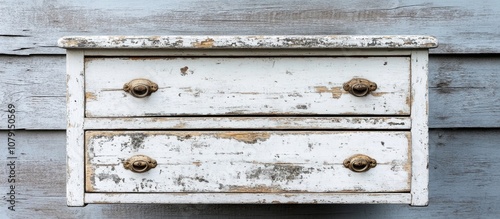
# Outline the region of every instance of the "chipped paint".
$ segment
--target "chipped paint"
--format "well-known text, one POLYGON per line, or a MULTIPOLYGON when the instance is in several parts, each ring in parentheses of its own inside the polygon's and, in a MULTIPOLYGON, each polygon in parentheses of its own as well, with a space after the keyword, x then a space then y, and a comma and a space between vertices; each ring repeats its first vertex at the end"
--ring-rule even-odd
POLYGON ((228 190, 229 192, 244 193, 267 193, 282 192, 285 190, 277 186, 255 185, 257 186, 228 186, 228 190))
POLYGON ((342 96, 343 92, 343 89, 340 87, 331 87, 330 89, 325 86, 315 86, 314 88, 316 92, 321 94, 322 93, 330 93, 332 94, 332 98, 337 99, 338 99, 342 96))
POLYGON ((277 164, 273 164, 265 165, 265 168, 259 167, 255 169, 247 171, 246 174, 247 179, 269 179, 273 182, 288 182, 294 180, 304 178, 303 174, 311 174, 312 171, 314 171, 314 168, 308 168, 304 169, 304 167, 291 164, 281 164, 275 163, 277 164))
POLYGON ((188 124, 184 122, 180 122, 178 123, 171 128, 180 129, 185 128, 187 125, 188 124))
POLYGON ((409 147, 408 146, 408 151, 407 155, 408 159, 406 163, 404 164, 403 168, 408 174, 408 185, 411 186, 411 180, 413 175, 412 168, 413 164, 412 153, 412 146, 413 148, 412 141, 412 134, 410 133, 405 133, 406 136, 409 147))
POLYGON ((375 129, 410 129, 411 122, 409 117, 328 117, 323 117, 229 117, 154 117, 132 118, 89 118, 85 124, 85 129, 103 129, 107 128, 114 129, 187 129, 216 129, 223 127, 230 129, 375 129))
POLYGON ((100 173, 101 174, 97 174, 96 177, 99 181, 107 180, 111 180, 112 181, 116 184, 118 184, 123 180, 120 176, 116 174, 112 174, 100 173))
MULTIPOLYGON (((268 74, 272 83, 265 92, 261 89, 237 89, 221 92, 214 92, 213 87, 193 86, 191 78, 181 77, 196 70, 196 76, 203 75, 204 71, 219 72, 214 66, 222 66, 226 63, 201 68, 196 61, 187 63, 192 69, 182 63, 173 65, 172 75, 188 81, 190 85, 172 85, 172 89, 183 88, 191 94, 167 96, 168 92, 160 92, 147 104, 140 103, 129 108, 137 115, 125 110, 114 115, 107 114, 119 109, 107 110, 101 115, 92 111, 95 106, 81 104, 86 111, 87 118, 82 118, 76 125, 79 129, 94 119, 105 121, 100 128, 92 127, 89 132, 85 158, 85 187, 88 191, 132 193, 142 192, 145 196, 157 192, 172 193, 195 192, 224 193, 271 193, 276 192, 331 193, 349 193, 378 192, 382 193, 409 192, 417 178, 411 178, 413 155, 417 141, 412 142, 410 134, 427 131, 408 127, 415 114, 424 117, 413 105, 411 115, 405 104, 413 100, 408 95, 419 82, 406 80, 408 76, 412 77, 413 69, 403 68, 397 69, 402 80, 381 80, 386 90, 371 95, 385 98, 366 98, 361 100, 370 104, 365 112, 360 112, 358 106, 360 99, 341 97, 344 92, 341 87, 333 87, 343 82, 330 79, 326 86, 316 86, 313 93, 310 85, 323 85, 325 81, 304 82, 300 69, 274 69, 280 74, 268 74), (354 175, 341 168, 341 160, 349 156, 347 148, 354 145, 381 161, 375 170, 365 175, 354 175), (159 159, 158 167, 140 175, 124 171, 114 164, 142 152, 159 159), (407 116, 402 123, 389 117, 379 118, 346 117, 328 118, 333 123, 347 123, 335 127, 315 126, 323 115, 395 115, 396 112, 407 116), (245 120, 218 118, 190 118, 184 121, 179 117, 146 120, 148 116, 208 115, 223 115, 229 112, 239 116, 246 114, 256 117, 245 120), (240 129, 304 129, 316 131, 228 131, 234 121, 245 121, 234 127, 240 129), (279 115, 294 116, 301 113, 320 116, 303 118, 269 119, 259 121, 259 115, 279 115), (160 129, 167 130, 173 127, 177 129, 216 129, 225 131, 142 131, 146 129, 160 129), (203 102, 221 103, 220 97, 227 98, 223 101, 234 105, 220 104, 221 108, 213 105, 203 108, 203 102), (166 102, 181 110, 177 112, 162 111, 166 102), (382 131, 380 123, 385 123, 387 129, 394 129, 406 125, 402 130, 382 131), (137 117, 124 121, 119 129, 118 117, 137 117), (370 150, 371 140, 383 150, 370 150), (152 111, 140 112, 142 105, 147 105, 152 111), (401 84, 386 86, 390 81, 405 82, 401 84), (285 82, 301 86, 284 88, 285 82), (338 129, 346 129, 339 131, 323 131, 315 129, 338 129), (289 104, 275 106, 271 103, 281 102, 289 104), (113 131, 132 128, 139 131, 113 131), (244 96, 249 99, 242 101, 239 97, 244 96), (332 103, 339 107, 328 108, 332 103), (323 93, 330 93, 333 100, 323 93), (350 129, 366 129, 356 132, 350 129), (315 99, 322 102, 306 101, 315 99), (89 118, 92 114, 99 118, 89 118), (365 131, 372 128, 377 131, 365 131), (393 110, 392 106, 401 107, 393 110)), ((434 46, 438 43, 431 37, 372 36, 348 37, 339 36, 309 37, 292 36, 218 37, 185 37, 167 38, 159 36, 129 38, 125 36, 107 37, 105 44, 88 39, 70 44, 79 48, 139 48, 190 49, 201 48, 200 52, 215 48, 289 49, 294 48, 423 48, 422 45, 434 46)), ((113 96, 115 92, 100 85, 93 88, 92 79, 99 79, 98 75, 93 77, 87 72, 94 64, 101 73, 102 68, 118 58, 105 58, 103 63, 98 61, 90 63, 85 67, 85 81, 89 86, 81 86, 83 94, 76 92, 72 93, 93 102, 110 103, 125 96, 113 96), (110 94, 108 102, 101 97, 110 94)), ((257 87, 265 83, 258 81, 244 81, 240 85, 237 78, 224 77, 222 81, 217 81, 217 75, 209 75, 210 82, 239 88, 249 84, 257 87)), ((158 66, 149 64, 153 59, 163 65, 175 59, 146 58, 140 61, 131 59, 125 60, 131 67, 158 66)), ((356 66, 382 57, 368 57, 346 67, 340 78, 351 75, 356 66)), ((295 203, 301 201, 278 199, 257 199, 252 202, 273 203, 295 203)), ((398 62, 391 62, 390 71, 409 63, 397 59, 402 57, 384 57, 398 62)), ((329 65, 322 65, 321 71, 316 70, 320 77, 327 67, 331 68, 333 61, 329 60, 329 65)), ((369 74, 371 64, 355 74, 369 74)), ((312 202, 327 202, 322 198, 316 198, 312 202)), ((418 154, 417 158, 421 164, 424 156, 418 154)), ((419 137, 419 142, 425 140, 425 134, 419 137)), ((391 74, 380 77, 393 79, 391 74)), ((408 195, 400 199, 408 202, 408 195)), ((385 68, 377 62, 378 69, 385 68)), ((316 56, 313 61, 322 59, 316 56)))
POLYGON ((404 104, 410 88, 409 80, 410 72, 407 57, 308 57, 303 60, 296 57, 246 57, 242 58, 230 57, 207 57, 192 59, 181 58, 173 59, 145 59, 141 61, 112 57, 97 59, 87 63, 86 74, 86 91, 97 95, 97 100, 87 102, 85 108, 88 117, 102 117, 202 116, 245 115, 336 115, 348 112, 354 115, 394 115, 400 110, 409 115, 409 106, 404 104), (381 98, 366 98, 364 107, 359 107, 359 101, 342 88, 343 83, 353 78, 352 72, 362 72, 355 77, 366 77, 377 73, 380 86, 379 92, 388 92, 381 98), (143 100, 138 100, 134 97, 128 96, 119 88, 123 86, 122 82, 118 83, 116 79, 128 75, 132 78, 141 78, 143 70, 157 66, 147 72, 148 78, 159 83, 160 89, 143 100), (391 63, 390 69, 381 69, 383 60, 391 63), (122 98, 131 107, 123 107, 123 101, 115 101, 122 98), (309 69, 315 69, 314 77, 310 77, 309 69), (293 72, 293 76, 287 75, 286 71, 293 72), (336 69, 334 78, 332 76, 332 69, 336 69), (168 76, 167 82, 160 79, 168 76), (252 77, 241 77, 244 75, 252 75, 252 77), (259 66, 253 70, 252 65, 259 66), (108 72, 103 77, 102 72, 108 72), (117 85, 111 85, 109 81, 117 85))
POLYGON ((223 133, 219 133, 215 135, 219 138, 228 139, 232 139, 249 144, 254 144, 258 142, 262 142, 265 141, 271 137, 270 133, 264 132, 227 132, 223 133))
POLYGON ((335 192, 358 191, 362 188, 367 192, 400 190, 409 190, 408 173, 403 166, 407 164, 408 138, 409 132, 391 131, 357 131, 236 131, 231 132, 217 131, 122 131, 118 132, 108 131, 113 137, 102 138, 101 131, 89 131, 87 145, 87 191, 112 192, 240 192, 246 191, 263 192, 269 191, 294 192, 335 192), (343 172, 342 160, 349 157, 350 153, 345 154, 345 148, 351 143, 366 150, 376 144, 380 145, 381 140, 386 143, 382 146, 384 150, 370 152, 370 156, 378 160, 377 170, 391 175, 392 183, 386 184, 383 177, 369 176, 369 180, 359 181, 351 177, 349 172, 343 172), (125 160, 138 154, 143 154, 157 160, 157 166, 144 173, 135 173, 125 169, 121 163, 125 160), (142 147, 132 150, 131 136, 139 137, 144 143, 136 143, 142 147), (335 151, 337 156, 317 156, 335 151), (122 150, 122 144, 129 145, 127 150, 122 150), (331 184, 324 185, 322 180, 329 180, 331 184), (144 134, 148 139, 142 138, 137 134, 144 134), (158 153, 159 149, 169 153, 158 153), (228 139, 237 139, 229 143, 228 139))
POLYGON ((214 44, 215 40, 211 38, 208 38, 203 40, 198 42, 198 41, 192 43, 194 44, 192 44, 194 48, 210 48, 214 46, 214 44))
POLYGON ((393 93, 391 92, 381 92, 373 91, 375 92, 370 92, 369 96, 370 95, 375 96, 375 97, 379 97, 389 94, 393 93))
POLYGON ((335 48, 400 48, 404 49, 419 48, 432 48, 437 47, 437 41, 435 37, 412 35, 406 36, 394 35, 390 36, 334 35, 321 35, 289 36, 283 36, 181 36, 94 36, 70 36, 59 39, 58 46, 65 48, 112 48, 141 49, 153 48, 174 49, 182 49, 199 48, 203 49, 218 48, 251 49, 267 49, 271 48, 294 49, 335 48))
POLYGON ((185 67, 180 68, 181 75, 185 76, 186 74, 187 76, 187 72, 189 68, 188 66, 183 66, 185 67))
POLYGON ((88 101, 96 100, 97 98, 95 94, 91 92, 86 92, 85 95, 85 100, 88 101))
POLYGON ((89 157, 91 156, 87 156, 87 158, 85 161, 85 191, 88 192, 93 192, 94 189, 93 188, 95 184, 95 179, 94 175, 95 171, 95 166, 90 164, 92 163, 89 161, 89 157))

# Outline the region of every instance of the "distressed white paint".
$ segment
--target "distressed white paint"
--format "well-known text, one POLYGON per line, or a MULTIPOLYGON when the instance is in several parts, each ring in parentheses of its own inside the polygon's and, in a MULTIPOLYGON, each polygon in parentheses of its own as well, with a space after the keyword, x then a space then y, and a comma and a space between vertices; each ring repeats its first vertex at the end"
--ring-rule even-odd
POLYGON ((84 206, 84 155, 83 151, 84 139, 83 125, 84 121, 84 68, 83 51, 77 50, 67 52, 67 87, 68 91, 67 96, 67 144, 67 166, 66 164, 67 172, 67 184, 66 188, 67 192, 67 204, 70 206, 84 206))
POLYGON ((415 50, 412 54, 412 63, 411 67, 412 71, 412 91, 412 109, 411 107, 412 126, 411 130, 412 136, 412 184, 412 191, 411 189, 412 199, 411 204, 417 206, 424 206, 428 205, 429 162, 428 159, 428 93, 427 85, 428 69, 428 50, 415 50))
POLYGON ((409 101, 410 97, 410 57, 306 57, 236 58, 163 58, 136 57, 132 58, 87 58, 85 62, 86 117, 124 117, 147 116, 196 115, 264 115, 268 114, 279 115, 341 114, 362 115, 409 115, 410 111, 409 101), (146 78, 158 84, 160 89, 147 98, 137 98, 121 90, 124 84, 136 78, 146 78), (364 78, 377 83, 378 89, 364 97, 356 97, 343 90, 343 84, 354 78, 364 78), (186 66, 188 70, 180 70, 186 66))
POLYGON ((142 117, 138 118, 88 118, 85 120, 84 129, 133 129, 137 130, 142 129, 218 129, 222 127, 228 129, 410 129, 411 125, 411 118, 407 117, 142 117))
POLYGON ((122 132, 86 131, 87 173, 86 192, 265 192, 408 192, 410 188, 410 165, 409 154, 410 132, 349 132, 341 131, 333 132, 289 131, 273 132, 224 131, 219 132, 207 131, 194 132, 190 131, 178 132, 156 131, 132 131, 122 132), (123 167, 123 161, 137 154, 149 156, 158 162, 158 166, 144 173, 135 173, 123 167), (363 173, 355 173, 343 166, 343 161, 355 154, 364 154, 377 160, 377 166, 363 173))
MULTIPOLYGON (((87 156, 85 203, 118 202, 118 198, 132 198, 131 203, 148 202, 136 200, 138 196, 124 193, 136 192, 145 198, 153 192, 201 196, 205 195, 209 200, 223 198, 224 194, 240 194, 255 198, 243 203, 259 203, 263 194, 279 201, 280 193, 305 192, 305 199, 296 203, 317 203, 310 199, 314 195, 332 191, 330 198, 318 203, 408 203, 414 205, 425 205, 427 201, 426 187, 427 173, 422 164, 427 162, 427 151, 419 144, 426 141, 426 130, 415 124, 426 124, 427 112, 423 114, 415 103, 421 106, 428 100, 412 100, 427 95, 417 92, 426 91, 421 73, 426 73, 426 57, 424 71, 413 71, 419 67, 415 53, 426 52, 417 56, 427 56, 426 47, 422 45, 419 50, 391 50, 396 47, 375 50, 369 45, 355 50, 334 48, 322 51, 317 47, 306 48, 304 40, 298 44, 282 45, 269 49, 259 48, 254 54, 249 50, 240 50, 251 44, 224 47, 201 37, 190 49, 176 50, 170 49, 136 50, 127 47, 122 50, 107 50, 97 47, 83 51, 85 68, 85 128, 90 133, 104 135, 97 139, 88 135, 87 156), (336 142, 358 146, 362 149, 371 149, 370 154, 383 154, 379 166, 363 174, 372 180, 372 184, 352 182, 352 173, 338 161, 331 163, 325 161, 325 151, 332 150, 337 154, 353 152, 342 147, 323 147, 336 142), (130 148, 131 144, 139 147, 134 152, 145 150, 160 157, 159 166, 146 173, 154 177, 150 182, 140 182, 129 174, 135 174, 118 168, 125 156, 112 148, 130 148), (156 78, 149 78, 159 84, 160 90, 138 103, 136 97, 130 101, 120 101, 131 97, 121 90, 124 83, 136 78, 147 78, 143 72, 156 78), (364 77, 377 83, 381 89, 364 98, 353 98, 342 102, 347 94, 340 86, 353 77, 364 77), (174 150, 141 147, 141 138, 149 136, 155 142, 168 142, 158 147, 171 147, 173 142, 186 145, 174 150), (379 150, 362 147, 378 136, 396 145, 379 150), (300 150, 302 146, 289 146, 306 142, 322 143, 319 151, 306 153, 300 150), (242 135, 234 136, 235 129, 265 129, 269 131, 253 131, 253 140, 242 140, 242 135), (262 100, 281 92, 276 98, 285 102, 271 102, 278 108, 267 110, 262 100), (309 86, 296 86, 304 84, 317 84, 325 81, 329 86, 315 86, 316 97, 302 95, 312 93, 309 86), (348 172, 345 178, 336 178, 334 174, 320 169, 330 164, 336 175, 340 171, 348 172), (337 108, 328 107, 328 102, 317 97, 329 93, 331 100, 338 100, 337 108), (384 201, 371 197, 382 192, 395 192, 384 201), (227 145, 246 146, 246 150, 228 153, 227 145), (223 101, 219 97, 233 91, 236 101, 223 101), (358 138, 335 138, 341 134, 364 133, 358 138), (160 177, 153 172, 169 173, 177 179, 174 185, 171 178, 160 177), (318 106, 294 103, 298 100, 321 102, 318 106), (200 131, 153 131, 155 129, 195 129, 200 131), (362 104, 374 99, 389 97, 388 101, 376 101, 367 107, 362 104), (177 88, 177 97, 167 96, 165 90, 177 88), (134 129, 133 138, 116 129, 134 129), (322 129, 363 129, 359 131, 319 131, 322 129), (172 115, 201 115, 210 117, 163 117, 172 115), (106 156, 95 155, 95 148, 102 151, 111 150, 106 156), (258 179, 250 171, 259 169, 264 176, 258 179), (256 157, 252 156, 251 146, 260 147, 256 157), (266 152, 273 149, 280 158, 270 157, 266 152), (294 100, 286 97, 296 95, 295 90, 304 91, 294 100), (192 99, 171 102, 180 95, 192 99), (334 183, 323 186, 318 182, 325 179, 334 183), (311 115, 339 115, 335 117, 311 117, 311 115), (415 176, 414 171, 424 171, 421 178, 415 176), (243 95, 261 96, 255 101, 243 95), (206 147, 218 153, 211 154, 200 147, 206 147), (238 69, 230 74, 221 74, 228 69, 238 69), (210 76, 219 80, 207 85, 210 76), (209 129, 230 129, 215 133, 209 129), (228 168, 240 176, 222 171, 228 168), (381 129, 397 129, 406 131, 381 131, 381 129), (383 160, 392 159, 405 161, 400 163, 383 160), (177 104, 182 111, 173 109, 172 104, 177 104), (266 118, 269 113, 282 116, 266 118), (304 131, 282 131, 286 129, 300 129, 304 131), (394 125, 393 119, 405 121, 394 125), (99 191, 112 192, 107 194, 93 193, 99 191), (112 92, 122 94, 105 97, 112 92), (341 81, 333 80, 340 77, 348 78, 341 81), (259 117, 247 117, 243 115, 262 115, 259 117), (147 105, 153 106, 153 110, 148 112, 147 105), (189 66, 185 74, 180 69, 189 66), (295 157, 283 152, 295 152, 295 157), (301 47, 295 51, 290 45, 301 47), (209 77, 200 78, 200 72, 209 77), (242 171, 248 174, 242 180, 242 171), (278 85, 268 83, 274 79, 278 85), (340 114, 359 115, 345 117, 340 114), (221 174, 216 177, 208 172, 221 174), (180 63, 188 61, 196 65, 180 63), (91 143, 100 139, 105 142, 91 143), (191 133, 176 137, 180 133, 191 133), (229 106, 236 109, 229 112, 229 106), (216 182, 207 186, 206 182, 216 182), (336 72, 328 74, 333 68, 336 72), (149 135, 144 133, 161 133, 149 135), (300 175, 302 179, 293 178, 300 175), (189 161, 198 156, 197 160, 189 161), (290 78, 296 72, 300 73, 290 78)), ((173 203, 163 198, 156 203, 173 203)), ((197 203, 183 199, 179 203, 197 203)), ((227 203, 222 200, 208 203, 227 203)), ((133 156, 131 151, 124 155, 133 156)))
POLYGON ((255 203, 264 204, 347 204, 357 203, 362 204, 400 204, 407 203, 411 200, 411 195, 407 193, 372 193, 368 194, 354 193, 261 193, 149 193, 145 194, 129 193, 86 193, 85 198, 89 203, 142 203, 146 204, 157 203, 163 203, 178 204, 182 203, 213 204, 251 204, 255 203))
POLYGON ((337 48, 400 48, 404 49, 415 48, 430 48, 437 47, 437 41, 434 37, 426 36, 412 36, 408 35, 402 36, 395 35, 391 36, 331 35, 312 35, 310 36, 72 36, 61 38, 58 42, 58 46, 70 49, 74 48, 87 49, 99 48, 122 49, 177 49, 210 48, 218 49, 225 48, 247 49, 274 48, 299 49, 320 48, 326 48, 330 49, 337 48))

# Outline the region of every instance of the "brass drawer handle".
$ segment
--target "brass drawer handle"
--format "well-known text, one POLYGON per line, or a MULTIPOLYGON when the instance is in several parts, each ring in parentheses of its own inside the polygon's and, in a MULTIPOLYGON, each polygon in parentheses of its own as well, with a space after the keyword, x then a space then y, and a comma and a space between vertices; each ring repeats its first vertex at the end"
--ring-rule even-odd
POLYGON ((135 97, 140 98, 142 98, 150 95, 154 92, 158 90, 158 85, 155 83, 147 79, 135 79, 131 81, 125 84, 124 83, 123 89, 124 91, 129 93, 135 97))
POLYGON ((377 84, 366 79, 360 78, 355 78, 343 84, 343 87, 345 91, 347 91, 353 95, 359 97, 365 96, 371 92, 377 89, 377 84))
POLYGON ((158 165, 157 164, 156 160, 144 155, 135 155, 130 158, 126 160, 125 160, 123 164, 125 169, 128 169, 134 172, 139 173, 146 172, 151 169, 156 167, 158 165))
POLYGON ((374 168, 377 164, 376 160, 368 156, 360 154, 358 154, 346 159, 343 163, 344 167, 349 168, 351 171, 356 172, 365 172, 372 168, 374 168))

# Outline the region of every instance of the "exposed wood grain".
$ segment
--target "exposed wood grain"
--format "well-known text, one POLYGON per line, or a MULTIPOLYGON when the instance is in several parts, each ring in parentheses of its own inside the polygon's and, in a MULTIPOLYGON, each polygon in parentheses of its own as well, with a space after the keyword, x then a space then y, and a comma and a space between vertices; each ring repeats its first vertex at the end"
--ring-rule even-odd
POLYGON ((415 206, 426 206, 428 203, 428 189, 429 173, 428 168, 429 164, 428 135, 428 117, 429 113, 428 96, 428 51, 424 50, 417 50, 412 53, 411 60, 411 67, 412 71, 411 78, 412 83, 411 90, 412 97, 411 110, 412 121, 411 136, 412 145, 411 149, 412 165, 412 177, 411 181, 412 189, 412 200, 411 204, 415 206))
MULTIPOLYGON (((429 85, 430 89, 429 98, 429 126, 433 128, 440 127, 499 127, 500 121, 500 79, 497 72, 500 67, 500 57, 496 56, 431 56, 429 66, 429 85)), ((0 56, 0 86, 0 104, 14 103, 18 109, 16 126, 21 129, 66 129, 65 112, 65 90, 66 86, 64 56, 37 56, 18 58, 20 57, 0 56)), ((0 129, 5 129, 7 125, 5 110, 0 110, 0 129)))
POLYGON ((115 1, 103 3, 96 2, 90 3, 75 0, 63 2, 55 1, 5 1, 0 8, 6 21, 0 23, 0 54, 61 54, 65 51, 56 47, 57 39, 64 35, 253 35, 304 35, 317 34, 384 35, 388 34, 411 35, 416 34, 437 36, 441 43, 439 48, 430 52, 441 53, 498 53, 500 47, 497 40, 500 34, 498 27, 500 6, 495 0, 487 0, 480 3, 469 1, 447 1, 413 0, 376 2, 363 0, 349 1, 302 1, 296 0, 284 2, 277 0, 263 2, 235 1, 216 1, 208 3, 202 0, 190 0, 179 2, 165 2, 161 1, 149 4, 136 4, 132 1, 115 1))
MULTIPOLYGON (((451 130, 431 129, 430 134, 430 202, 428 207, 417 208, 406 205, 217 205, 183 205, 137 204, 89 205, 83 208, 74 208, 66 207, 65 192, 65 131, 18 131, 18 171, 20 181, 17 185, 19 201, 15 212, 8 211, 4 195, 0 204, 0 214, 8 218, 32 218, 34 214, 39 218, 139 218, 143 217, 154 218, 184 218, 188 217, 205 218, 227 217, 236 218, 301 218, 305 215, 316 218, 335 217, 365 218, 369 217, 386 218, 476 218, 496 218, 499 214, 500 190, 496 189, 500 180, 500 172, 494 170, 500 169, 498 146, 500 139, 500 129, 467 129, 451 130)), ((5 150, 0 150, 1 165, 5 166, 5 150)), ((7 191, 6 184, 1 182, 0 191, 7 191)), ((0 136, 6 136, 6 132, 0 132, 0 136)), ((2 176, 6 168, 2 168, 2 176)), ((6 138, 1 138, 3 143, 6 138)))

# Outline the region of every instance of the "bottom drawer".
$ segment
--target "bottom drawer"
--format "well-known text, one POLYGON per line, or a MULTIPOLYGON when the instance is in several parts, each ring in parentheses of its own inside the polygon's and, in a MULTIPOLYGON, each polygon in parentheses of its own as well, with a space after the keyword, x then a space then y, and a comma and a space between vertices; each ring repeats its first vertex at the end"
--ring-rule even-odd
POLYGON ((410 133, 402 131, 86 131, 85 135, 86 155, 86 192, 208 192, 239 193, 310 192, 409 192, 411 171, 410 149, 411 141, 410 133), (364 169, 366 158, 352 156, 361 154, 376 160, 376 166, 363 172, 355 172, 345 166, 345 161, 356 163, 354 170, 364 169), (144 155, 156 161, 156 166, 148 170, 138 155, 144 155), (128 169, 123 165, 129 161, 128 169))

